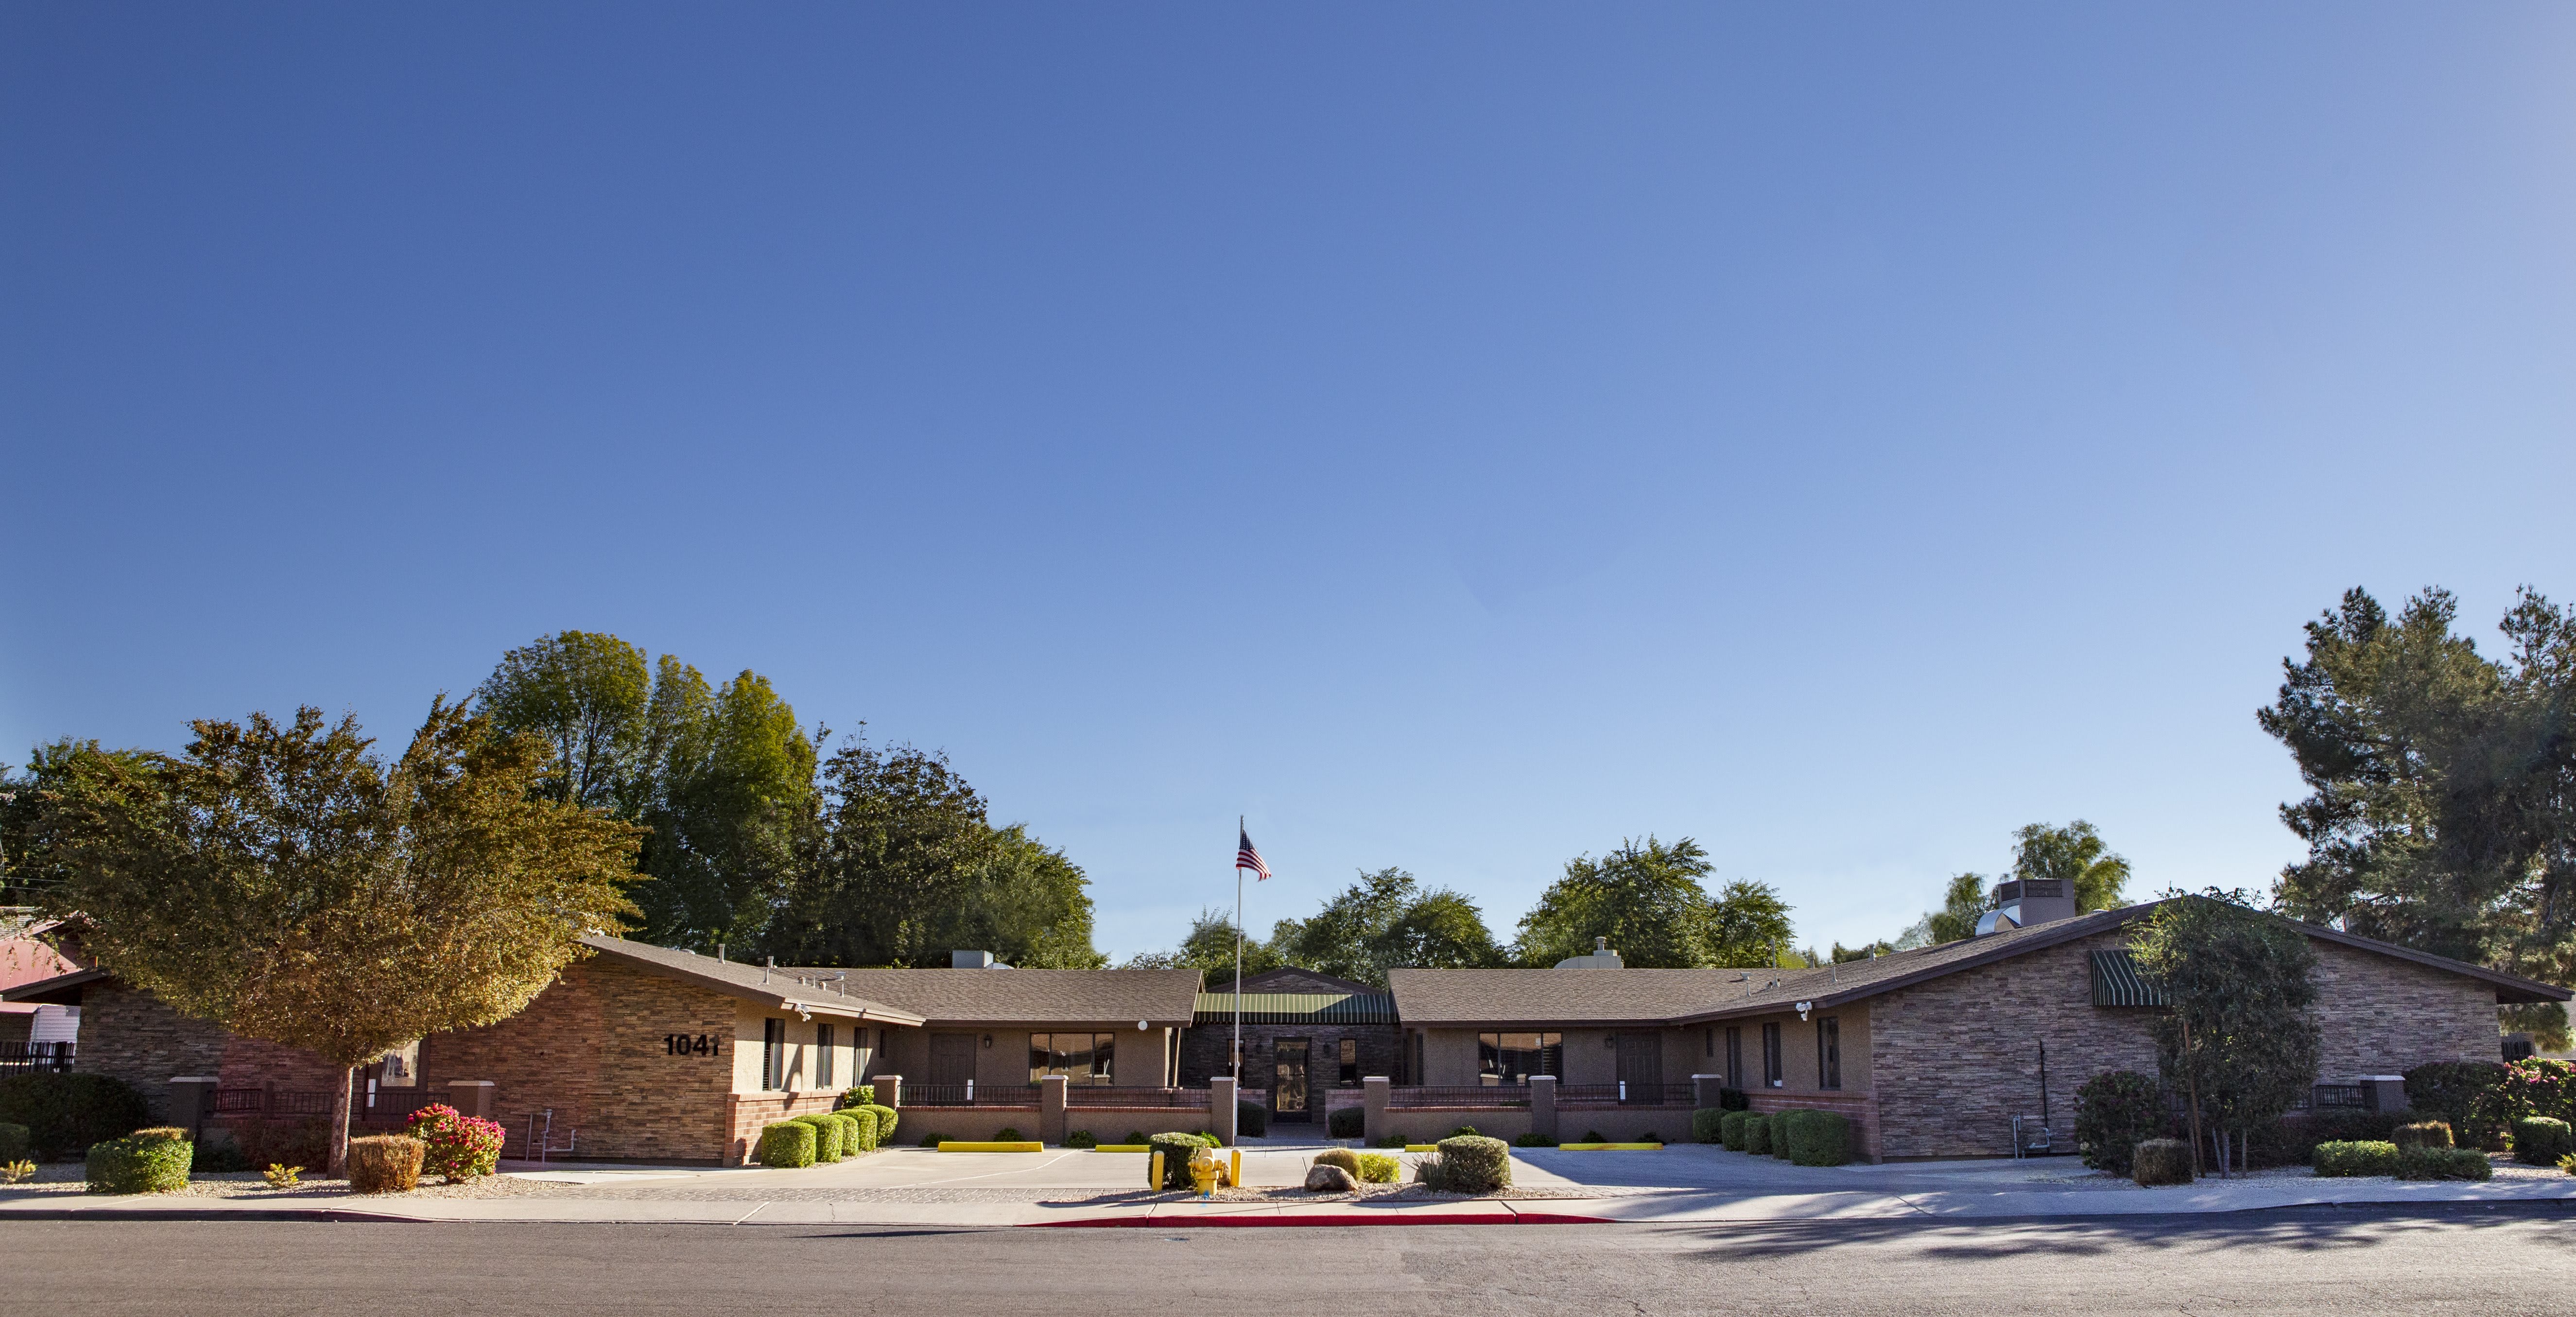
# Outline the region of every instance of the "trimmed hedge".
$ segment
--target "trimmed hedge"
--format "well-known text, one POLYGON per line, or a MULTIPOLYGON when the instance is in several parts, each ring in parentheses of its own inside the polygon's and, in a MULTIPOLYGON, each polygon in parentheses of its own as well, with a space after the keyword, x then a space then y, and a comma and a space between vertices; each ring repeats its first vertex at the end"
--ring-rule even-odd
POLYGON ((34 1146, 29 1128, 23 1124, 0 1122, 0 1163, 14 1162, 30 1158, 34 1146))
POLYGON ((1061 1146, 1070 1149, 1089 1149, 1098 1147, 1098 1138, 1088 1130, 1075 1130, 1069 1132, 1064 1138, 1061 1146))
POLYGON ((2129 1152, 2130 1176, 2141 1186, 2188 1184, 2194 1179, 2189 1146, 2177 1139, 2151 1139, 2138 1142, 2129 1152))
POLYGON ((2576 1136, 2571 1136, 2571 1127, 2566 1121, 2547 1117, 2533 1117, 2514 1121, 2512 1130, 2515 1160, 2522 1163, 2539 1166, 2556 1166, 2561 1159, 2576 1151, 2576 1136))
POLYGON ((1753 1116, 1749 1111, 1727 1111, 1722 1116, 1719 1123, 1721 1144, 1727 1149, 1740 1152, 1746 1150, 1746 1136, 1745 1125, 1753 1116))
POLYGON ((1400 1172, 1401 1164, 1399 1158, 1377 1153, 1365 1153, 1358 1156, 1359 1168, 1356 1176, 1364 1183, 1395 1183, 1400 1172))
POLYGON ((1486 1195, 1511 1185, 1509 1147, 1500 1140, 1478 1135, 1463 1135, 1439 1141, 1440 1188, 1449 1192, 1486 1195))
POLYGON ((2500 1062, 2430 1062, 2404 1072, 2409 1107, 2413 1112, 2443 1120, 2454 1128, 2458 1144, 2483 1148, 2502 1132, 2504 1122, 2503 1099, 2499 1089, 2509 1069, 2500 1062))
POLYGON ((2106 1071, 2095 1075, 2077 1089, 2074 1133, 2085 1167, 2125 1176, 2131 1172, 2130 1158, 2137 1144, 2163 1134, 2166 1121, 2157 1078, 2131 1071, 2106 1071))
POLYGON ((1794 1110, 1784 1114, 1785 1157, 1797 1165, 1818 1167, 1843 1165, 1851 1161, 1851 1131, 1849 1119, 1842 1114, 1817 1110, 1794 1110))
POLYGON ((2415 1147, 2453 1147, 2455 1143, 2452 1127, 2444 1122, 2435 1120, 2398 1125, 2391 1134, 2390 1140, 2400 1148, 2415 1147))
POLYGON ((26 1126, 37 1159, 54 1160, 77 1154, 97 1143, 126 1136, 148 1120, 148 1108, 142 1094, 120 1080, 95 1074, 47 1072, 0 1077, 0 1121, 26 1126))
POLYGON ((839 1121, 824 1113, 808 1113, 790 1117, 791 1121, 807 1125, 815 1131, 813 1162, 819 1164, 832 1164, 842 1160, 842 1127, 839 1121))
POLYGON ((1345 1107, 1331 1110, 1327 1116, 1327 1136, 1338 1139, 1359 1139, 1365 1136, 1365 1109, 1361 1107, 1345 1107))
POLYGON ((193 1146, 182 1139, 121 1137, 98 1142, 88 1149, 85 1167, 87 1192, 107 1194, 135 1194, 169 1192, 185 1189, 193 1157, 193 1146))
POLYGON ((859 1106, 841 1109, 835 1113, 847 1123, 844 1133, 845 1154, 873 1152, 879 1146, 880 1138, 875 1107, 859 1106))
POLYGON ((1163 1189, 1189 1190, 1196 1188, 1189 1174, 1189 1162, 1196 1149, 1214 1145, 1202 1142, 1195 1134, 1179 1133, 1162 1133, 1153 1135, 1147 1140, 1149 1152, 1161 1152, 1163 1156, 1163 1189))
POLYGON ((2397 1144, 2381 1141, 2336 1141, 2321 1143, 2315 1148, 2313 1166, 2318 1177, 2335 1177, 2389 1176, 2396 1174, 2399 1150, 2397 1144))
POLYGON ((836 1109, 843 1110, 876 1105, 874 1085, 860 1084, 845 1089, 837 1102, 836 1109))
POLYGON ((1706 1144, 1718 1144, 1724 1142, 1721 1130, 1723 1118, 1731 1113, 1721 1108, 1700 1108, 1693 1111, 1691 1121, 1691 1135, 1694 1142, 1706 1144))
POLYGON ((763 1128, 755 1156, 756 1160, 764 1166, 776 1168, 803 1168, 815 1164, 818 1133, 811 1124, 791 1120, 771 1123, 763 1128))
POLYGON ((1237 1137, 1260 1137, 1267 1135, 1270 1113, 1264 1105, 1248 1101, 1237 1101, 1237 1137))
POLYGON ((898 1122, 898 1113, 896 1109, 879 1104, 869 1104, 864 1108, 876 1116, 876 1141, 878 1146, 887 1146, 892 1143, 898 1122))
POLYGON ((1318 1154, 1313 1160, 1313 1165, 1338 1167, 1349 1173, 1356 1179, 1360 1174, 1362 1163, 1360 1154, 1349 1149, 1333 1148, 1318 1154))
POLYGON ((1743 1135, 1743 1151, 1756 1155, 1770 1155, 1773 1150, 1773 1116, 1757 1113, 1749 1115, 1740 1127, 1743 1135))
POLYGON ((1527 1148, 1558 1147, 1558 1140, 1551 1137, 1533 1132, 1521 1135, 1512 1140, 1513 1146, 1527 1148))
POLYGON ((426 1153, 426 1145, 422 1140, 406 1135, 378 1135, 353 1138, 348 1141, 348 1172, 351 1191, 357 1193, 409 1192, 417 1188, 426 1153))
POLYGON ((2395 1172, 2399 1178, 2415 1180, 2465 1180, 2482 1181, 2491 1178, 2492 1167, 2485 1154, 2476 1149, 2458 1148, 2408 1148, 2397 1150, 2395 1172))

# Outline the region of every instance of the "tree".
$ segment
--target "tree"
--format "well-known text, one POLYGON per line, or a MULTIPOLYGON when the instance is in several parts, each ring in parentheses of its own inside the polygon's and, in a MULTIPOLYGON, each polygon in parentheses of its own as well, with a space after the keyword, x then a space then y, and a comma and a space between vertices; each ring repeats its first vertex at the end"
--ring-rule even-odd
POLYGON ((1008 964, 1079 967, 1099 962, 1090 945, 1093 908, 1082 869, 1029 837, 1024 826, 997 830, 988 822, 985 801, 941 756, 905 746, 881 750, 860 739, 837 751, 823 766, 820 810, 805 833, 804 847, 761 941, 778 958, 812 964, 946 967, 952 949, 989 949, 1008 964))
MULTIPOLYGON (((1123 968, 1196 969, 1209 976, 1207 991, 1225 991, 1233 984, 1237 953, 1236 926, 1228 912, 1206 907, 1196 916, 1179 947, 1171 951, 1138 953, 1124 963, 1123 968)), ((1241 945, 1242 967, 1246 976, 1279 966, 1281 962, 1275 947, 1258 938, 1246 936, 1241 945)))
POLYGON ((760 675, 747 670, 713 691, 698 670, 666 654, 659 661, 645 720, 644 748, 627 792, 627 814, 651 828, 638 866, 655 880, 637 893, 647 939, 711 952, 722 942, 746 947, 760 941, 791 884, 799 859, 799 844, 814 824, 815 743, 797 725, 795 713, 760 675))
POLYGON ((2165 1077, 2190 1100, 2197 1159, 2200 1119, 2211 1120, 2219 1135, 2219 1168, 2242 1165, 2242 1154, 2228 1152, 2231 1133, 2240 1146, 2249 1130, 2286 1112, 2316 1082, 2320 1039, 2312 1013, 2316 993, 2310 975, 2315 956, 2306 936, 2285 921, 2252 908, 2247 893, 2212 890, 2198 897, 2173 894, 2140 924, 2129 946, 2142 977, 2166 997, 2170 1009, 2152 1021, 2165 1077))
POLYGON ((174 1008, 249 1036, 311 1051, 344 1073, 331 1112, 332 1173, 344 1167, 351 1071, 389 1049, 433 1033, 487 1025, 517 1013, 579 955, 585 932, 624 928, 636 829, 542 792, 551 748, 537 737, 495 737, 489 721, 439 699, 399 761, 382 764, 352 718, 327 726, 319 710, 302 707, 288 727, 256 714, 245 724, 199 720, 183 757, 119 757, 82 748, 42 798, 34 828, 59 880, 39 892, 46 913, 84 923, 86 945, 104 967, 174 1008))
POLYGON ((1740 879, 1729 882, 1709 908, 1705 936, 1711 964, 1722 967, 1774 967, 1783 965, 1792 941, 1791 909, 1767 883, 1740 879))
POLYGON ((1994 908, 1989 889, 1989 881, 1982 875, 1970 872, 1953 875, 1945 888, 1942 908, 1926 916, 1927 931, 1931 944, 1937 945, 1966 939, 1975 936, 1977 923, 1984 913, 1994 908))
POLYGON ((2285 682, 2258 722, 2290 750, 2311 795, 2282 807, 2282 820, 2310 846, 2307 859, 2284 868, 2274 894, 2282 909, 2297 917, 2550 981, 2576 976, 2576 617, 2526 588, 2499 624, 2512 649, 2501 663, 2479 654, 2473 640, 2453 633, 2457 601, 2438 588, 2412 597, 2394 619, 2367 593, 2356 588, 2307 628, 2305 660, 2284 660, 2285 682))
POLYGON ((544 738, 554 753, 542 789, 556 798, 591 807, 617 806, 639 773, 649 689, 646 652, 610 634, 565 631, 507 652, 475 697, 501 735, 531 732, 544 738))
POLYGON ((2062 828, 2034 823, 2017 830, 2012 876, 2021 880, 2057 880, 2067 882, 2079 914, 2118 906, 2131 871, 2127 859, 2110 852, 2092 824, 2079 819, 2062 828))
POLYGON ((1668 846, 1650 835, 1643 845, 1629 841, 1597 860, 1586 854, 1566 863, 1563 876, 1550 886, 1520 924, 1514 953, 1524 965, 1542 966, 1593 953, 1596 938, 1606 937, 1628 965, 1639 967, 1697 967, 1713 964, 1707 937, 1708 896, 1698 880, 1712 870, 1703 848, 1687 836, 1668 846))
POLYGON ((1386 970, 1399 966, 1452 968, 1498 966, 1505 961, 1473 900, 1449 888, 1424 891, 1414 877, 1398 867, 1360 873, 1359 881, 1327 901, 1318 914, 1305 920, 1281 920, 1275 925, 1269 946, 1280 962, 1379 986, 1386 984, 1386 970))

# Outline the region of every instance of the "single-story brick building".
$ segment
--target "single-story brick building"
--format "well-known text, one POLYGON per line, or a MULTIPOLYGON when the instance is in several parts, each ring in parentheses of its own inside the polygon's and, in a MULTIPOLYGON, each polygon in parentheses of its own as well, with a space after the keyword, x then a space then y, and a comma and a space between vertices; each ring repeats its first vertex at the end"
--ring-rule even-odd
MULTIPOLYGON (((1291 1125, 1321 1123, 1333 1107, 1359 1104, 1364 1075, 1405 1077, 1393 1000, 1383 989, 1301 968, 1283 967, 1244 976, 1240 1001, 1244 1095, 1265 1105, 1273 1122, 1291 1125)), ((1236 1023, 1237 996, 1230 982, 1221 989, 1197 994, 1195 1025, 1183 1038, 1180 1074, 1183 1086, 1204 1088, 1214 1077, 1232 1074, 1231 1051, 1236 1023)))

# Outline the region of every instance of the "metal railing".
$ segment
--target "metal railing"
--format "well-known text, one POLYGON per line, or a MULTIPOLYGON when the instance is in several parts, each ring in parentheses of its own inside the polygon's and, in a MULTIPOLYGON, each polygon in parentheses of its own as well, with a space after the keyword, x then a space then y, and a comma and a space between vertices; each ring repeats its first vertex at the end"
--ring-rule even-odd
POLYGON ((1038 1091, 1034 1086, 1016 1085, 980 1085, 972 1080, 962 1084, 915 1084, 907 1081, 900 1087, 899 1100, 905 1106, 996 1107, 1036 1107, 1039 1103, 1038 1091))
POLYGON ((1652 1084, 1621 1082, 1605 1085, 1560 1085, 1558 1092, 1559 1106, 1586 1106, 1609 1105, 1671 1107, 1688 1107, 1696 1104, 1696 1088, 1690 1084, 1652 1084))
POLYGON ((1068 1085, 1066 1092, 1067 1108, 1095 1108, 1100 1107, 1206 1109, 1210 1102, 1210 1090, 1068 1085))
POLYGON ((73 1067, 76 1044, 67 1042, 0 1042, 0 1075, 69 1072, 73 1067))
POLYGON ((1392 1108, 1466 1108, 1503 1109, 1526 1108, 1531 1105, 1530 1089, 1520 1086, 1408 1086, 1389 1088, 1388 1105, 1392 1108))

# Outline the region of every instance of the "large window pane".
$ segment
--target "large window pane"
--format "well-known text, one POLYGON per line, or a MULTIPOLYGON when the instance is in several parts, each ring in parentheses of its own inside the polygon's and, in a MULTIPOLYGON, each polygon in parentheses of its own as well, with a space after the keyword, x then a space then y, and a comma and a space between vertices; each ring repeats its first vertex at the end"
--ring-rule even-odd
POLYGON ((1562 1036, 1557 1033, 1497 1033, 1479 1035, 1479 1081, 1486 1086, 1525 1086, 1530 1076, 1540 1074, 1562 1077, 1562 1036))

